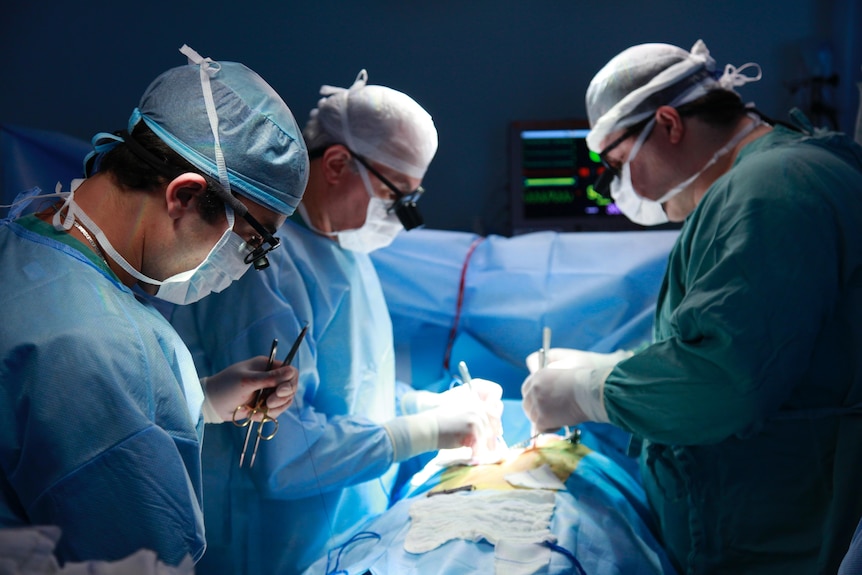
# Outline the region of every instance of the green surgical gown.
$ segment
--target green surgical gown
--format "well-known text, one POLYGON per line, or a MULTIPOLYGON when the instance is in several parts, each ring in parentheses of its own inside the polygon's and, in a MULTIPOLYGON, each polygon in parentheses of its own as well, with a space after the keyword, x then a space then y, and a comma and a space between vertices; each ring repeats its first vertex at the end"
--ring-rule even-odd
POLYGON ((645 440, 640 462, 645 485, 666 546, 683 573, 835 573, 862 513, 862 361, 862 149, 843 137, 827 133, 811 136, 778 127, 742 149, 731 170, 718 179, 686 221, 672 252, 658 300, 654 343, 616 367, 605 384, 605 402, 611 421, 645 440))

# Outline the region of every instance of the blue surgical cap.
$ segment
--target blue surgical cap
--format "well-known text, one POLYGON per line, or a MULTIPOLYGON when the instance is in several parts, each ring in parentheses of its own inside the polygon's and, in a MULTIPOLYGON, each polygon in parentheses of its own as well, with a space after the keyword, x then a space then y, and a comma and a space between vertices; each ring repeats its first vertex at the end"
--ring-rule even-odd
MULTIPOLYGON (((219 140, 229 183, 232 190, 279 214, 291 215, 302 198, 308 179, 308 156, 303 138, 292 113, 279 95, 256 73, 238 62, 209 62, 209 83, 217 119, 219 140)), ((201 171, 218 180, 219 172, 212 125, 207 111, 199 64, 190 64, 165 71, 151 83, 129 121, 129 133, 140 120, 176 152, 201 171)))

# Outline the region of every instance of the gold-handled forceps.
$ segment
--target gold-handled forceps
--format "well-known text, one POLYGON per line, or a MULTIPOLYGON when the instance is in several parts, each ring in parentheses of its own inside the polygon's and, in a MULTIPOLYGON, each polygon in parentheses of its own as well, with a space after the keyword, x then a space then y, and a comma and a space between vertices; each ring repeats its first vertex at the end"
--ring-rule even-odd
MULTIPOLYGON (((240 457, 240 467, 243 466, 250 438, 252 434, 254 420, 255 416, 259 414, 261 418, 258 427, 254 446, 249 467, 253 467, 261 440, 268 441, 276 436, 279 425, 278 420, 269 416, 267 400, 277 387, 273 387, 258 390, 251 405, 240 405, 233 412, 233 424, 239 427, 248 427, 240 457), (272 432, 264 433, 265 424, 272 424, 272 432), (237 416, 242 412, 247 412, 244 418, 237 416)), ((292 362, 307 331, 307 324, 295 340, 282 365, 288 365, 292 362)), ((274 338, 265 371, 271 371, 277 350, 278 340, 274 338)))

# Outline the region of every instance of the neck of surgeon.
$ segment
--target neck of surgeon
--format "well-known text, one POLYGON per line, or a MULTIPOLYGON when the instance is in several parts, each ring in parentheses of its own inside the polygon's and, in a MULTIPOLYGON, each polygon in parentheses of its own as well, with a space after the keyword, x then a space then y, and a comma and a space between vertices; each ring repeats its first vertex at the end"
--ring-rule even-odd
POLYGON ((677 185, 703 169, 700 174, 679 193, 662 205, 671 222, 681 222, 696 208, 714 182, 732 167, 741 149, 749 143, 769 132, 772 128, 747 115, 741 117, 730 126, 718 126, 708 123, 697 116, 681 117, 674 108, 663 106, 657 110, 655 132, 652 136, 658 140, 656 145, 665 148, 673 160, 662 162, 669 172, 670 181, 677 185), (732 144, 728 150, 721 149, 728 144, 732 144), (734 137, 739 139, 734 143, 734 137))

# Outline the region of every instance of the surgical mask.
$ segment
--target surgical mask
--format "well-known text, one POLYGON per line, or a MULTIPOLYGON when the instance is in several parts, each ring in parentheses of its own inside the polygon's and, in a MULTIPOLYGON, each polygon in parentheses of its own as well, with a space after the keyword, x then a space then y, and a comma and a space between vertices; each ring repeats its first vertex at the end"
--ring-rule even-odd
POLYGON ((149 277, 134 268, 111 244, 103 232, 74 201, 74 191, 78 182, 73 182, 73 188, 62 207, 54 215, 52 224, 59 230, 68 230, 73 226, 76 219, 81 221, 94 235, 103 251, 124 270, 139 281, 159 287, 156 297, 165 301, 180 305, 193 303, 212 293, 220 292, 242 276, 251 267, 244 261, 249 249, 246 243, 240 236, 233 232, 234 216, 232 208, 225 207, 228 224, 227 229, 202 262, 193 269, 178 273, 164 280, 157 280, 149 277), (65 217, 61 216, 63 209, 67 210, 65 217))
POLYGON ((694 174, 669 190, 656 201, 650 200, 640 196, 635 192, 631 178, 631 164, 654 126, 654 119, 648 123, 633 146, 626 162, 622 165, 619 177, 613 180, 610 187, 611 195, 620 211, 633 222, 645 226, 653 226, 667 223, 668 219, 662 205, 691 185, 698 177, 711 167, 722 157, 728 153, 743 139, 763 123, 758 116, 748 115, 753 120, 750 124, 733 136, 723 147, 716 151, 707 163, 694 174))
POLYGON ((367 192, 370 196, 364 224, 359 228, 335 232, 331 235, 335 237, 341 247, 354 252, 369 253, 389 245, 403 228, 397 216, 393 213, 388 213, 387 202, 375 196, 373 190, 368 173, 364 166, 358 164, 358 168, 367 192))

